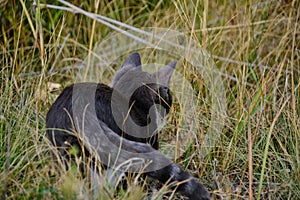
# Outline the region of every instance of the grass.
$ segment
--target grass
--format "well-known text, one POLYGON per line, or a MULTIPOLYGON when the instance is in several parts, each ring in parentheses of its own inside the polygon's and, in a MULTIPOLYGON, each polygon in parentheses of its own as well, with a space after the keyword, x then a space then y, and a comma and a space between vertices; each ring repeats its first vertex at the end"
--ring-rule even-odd
MULTIPOLYGON (((197 105, 195 117, 197 124, 180 125, 187 111, 184 103, 175 102, 166 132, 162 139, 163 144, 176 137, 178 132, 187 132, 192 130, 196 137, 188 146, 183 156, 175 162, 194 175, 209 188, 215 199, 296 199, 300 196, 299 117, 300 26, 300 6, 298 1, 189 1, 183 0, 161 1, 75 1, 71 3, 89 12, 100 14, 138 28, 155 27, 170 29, 185 33, 206 51, 213 55, 214 67, 221 75, 226 97, 226 110, 222 111, 224 124, 221 128, 220 136, 208 153, 203 156, 201 142, 206 134, 215 131, 211 128, 214 118, 211 113, 215 103, 208 82, 186 60, 180 59, 178 70, 192 85, 195 92, 197 105)), ((156 188, 156 183, 140 183, 133 177, 129 183, 127 190, 116 189, 106 184, 104 174, 102 188, 100 194, 94 194, 90 191, 88 181, 78 173, 78 163, 74 162, 72 170, 67 170, 61 165, 55 163, 52 155, 53 149, 45 137, 45 117, 48 109, 64 86, 78 80, 74 75, 80 74, 88 81, 90 76, 85 67, 82 71, 76 69, 83 61, 92 63, 92 55, 107 53, 105 50, 96 48, 99 42, 114 34, 114 30, 84 15, 71 13, 66 11, 36 7, 33 11, 30 1, 4 1, 0 1, 0 16, 1 20, 0 49, 1 92, 0 97, 0 195, 5 199, 85 199, 95 197, 99 199, 109 199, 114 196, 118 199, 140 199, 150 191, 148 195, 155 199, 181 198, 179 194, 174 196, 166 186, 156 188), (70 71, 65 69, 69 66, 74 66, 70 71)), ((97 68, 96 77, 104 83, 109 83, 113 73, 121 63, 117 60, 112 68, 97 68)), ((164 59, 163 52, 140 50, 145 62, 148 55, 164 59)), ((53 0, 52 5, 63 5, 53 0)))

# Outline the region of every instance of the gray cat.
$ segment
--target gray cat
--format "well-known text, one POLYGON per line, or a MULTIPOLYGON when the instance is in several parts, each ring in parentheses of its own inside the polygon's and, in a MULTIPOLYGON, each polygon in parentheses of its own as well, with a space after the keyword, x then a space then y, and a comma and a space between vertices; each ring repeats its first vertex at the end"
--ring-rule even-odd
POLYGON ((158 150, 159 146, 158 137, 158 128, 163 118, 169 111, 172 101, 172 97, 169 88, 169 82, 177 62, 171 63, 156 73, 152 74, 148 73, 142 71, 140 56, 138 53, 133 53, 125 60, 120 69, 115 75, 112 83, 112 87, 102 84, 92 83, 79 83, 66 87, 51 107, 46 118, 47 135, 53 145, 57 146, 62 157, 65 160, 71 159, 68 153, 69 146, 76 146, 83 150, 86 156, 95 155, 105 167, 112 167, 133 159, 129 168, 133 171, 142 171, 147 175, 156 179, 163 183, 180 182, 179 186, 175 189, 192 200, 210 199, 209 193, 204 186, 197 181, 197 180, 161 154, 158 150), (83 144, 84 149, 82 149, 80 144, 83 144))

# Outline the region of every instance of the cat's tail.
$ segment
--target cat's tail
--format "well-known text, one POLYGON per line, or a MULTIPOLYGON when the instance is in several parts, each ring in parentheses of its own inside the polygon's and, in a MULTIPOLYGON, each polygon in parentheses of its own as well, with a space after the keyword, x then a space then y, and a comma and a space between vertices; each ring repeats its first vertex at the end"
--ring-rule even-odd
POLYGON ((96 157, 105 165, 108 167, 112 167, 119 166, 131 160, 130 167, 126 166, 126 168, 134 172, 142 172, 164 183, 178 182, 178 186, 176 190, 193 200, 206 200, 210 199, 210 195, 206 188, 193 177, 167 158, 157 150, 156 150, 147 144, 131 141, 123 138, 113 131, 104 123, 98 120, 97 117, 90 112, 87 106, 84 110, 84 117, 76 116, 82 119, 78 121, 83 125, 77 128, 79 134, 85 146, 92 151, 96 153, 96 157))

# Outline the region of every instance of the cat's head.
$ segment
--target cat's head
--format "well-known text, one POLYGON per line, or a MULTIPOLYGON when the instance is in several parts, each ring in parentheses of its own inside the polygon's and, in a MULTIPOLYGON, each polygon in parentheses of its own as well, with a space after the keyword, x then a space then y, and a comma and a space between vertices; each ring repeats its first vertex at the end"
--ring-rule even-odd
POLYGON ((177 62, 172 62, 157 72, 153 73, 149 73, 142 71, 141 61, 139 53, 133 53, 124 61, 120 69, 116 73, 112 82, 112 87, 117 90, 122 94, 126 96, 129 100, 129 106, 133 104, 139 107, 147 112, 155 105, 159 105, 164 109, 159 109, 160 115, 163 118, 169 111, 170 107, 172 103, 172 97, 169 88, 170 80, 174 71, 177 62))

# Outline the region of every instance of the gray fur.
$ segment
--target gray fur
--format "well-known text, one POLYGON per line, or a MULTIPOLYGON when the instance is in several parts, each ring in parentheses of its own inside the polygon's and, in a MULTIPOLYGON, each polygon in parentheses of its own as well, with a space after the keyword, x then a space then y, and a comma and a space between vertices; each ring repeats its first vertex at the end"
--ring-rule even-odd
MULTIPOLYGON (((82 147, 79 145, 83 143, 85 156, 96 155, 96 160, 99 160, 106 167, 113 168, 122 165, 124 170, 129 170, 133 172, 142 172, 164 183, 171 182, 183 182, 178 186, 177 190, 192 200, 206 200, 210 198, 209 194, 203 185, 190 175, 158 151, 157 129, 161 120, 157 118, 163 117, 167 114, 172 103, 172 98, 169 91, 168 86, 176 64, 176 62, 171 63, 167 66, 158 72, 158 85, 156 81, 156 74, 150 74, 142 71, 140 58, 139 54, 134 53, 125 60, 121 68, 116 74, 113 81, 112 88, 103 84, 91 83, 82 83, 74 84, 66 88, 52 105, 46 117, 47 136, 52 143, 59 148, 61 155, 64 160, 70 159, 68 152, 69 145, 82 147), (130 108, 122 103, 128 101, 130 108), (73 131, 75 135, 61 130, 73 131), (135 137, 132 132, 136 132, 139 137, 135 137), (145 131, 144 127, 151 127, 145 131), (164 112, 159 112, 160 109, 164 109, 164 112), (115 106, 111 105, 116 102, 115 106), (130 121, 129 125, 126 121, 130 121), (149 126, 153 123, 153 127, 149 126), (128 115, 131 120, 128 120, 128 115)), ((92 177, 95 186, 100 185, 93 170, 92 177)))

